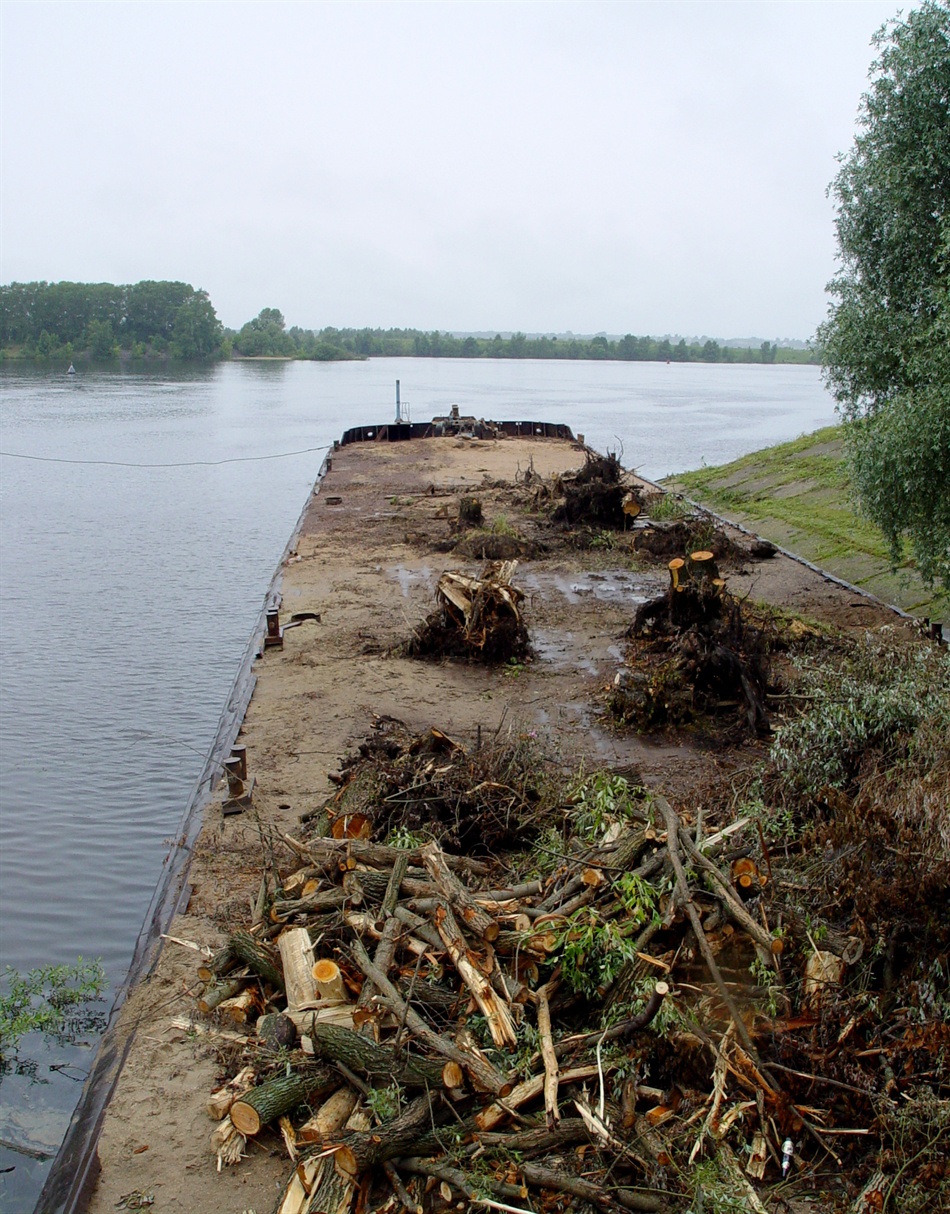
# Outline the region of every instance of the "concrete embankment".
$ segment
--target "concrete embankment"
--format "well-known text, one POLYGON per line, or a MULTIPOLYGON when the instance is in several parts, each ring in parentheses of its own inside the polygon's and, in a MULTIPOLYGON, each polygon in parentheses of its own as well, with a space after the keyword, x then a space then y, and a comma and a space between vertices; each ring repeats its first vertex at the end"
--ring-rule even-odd
POLYGON ((919 617, 946 618, 948 608, 920 578, 908 557, 894 571, 885 540, 879 530, 856 511, 844 463, 843 437, 839 427, 829 427, 793 441, 754 452, 728 464, 678 474, 663 482, 666 488, 683 494, 721 515, 744 526, 856 586, 919 617))

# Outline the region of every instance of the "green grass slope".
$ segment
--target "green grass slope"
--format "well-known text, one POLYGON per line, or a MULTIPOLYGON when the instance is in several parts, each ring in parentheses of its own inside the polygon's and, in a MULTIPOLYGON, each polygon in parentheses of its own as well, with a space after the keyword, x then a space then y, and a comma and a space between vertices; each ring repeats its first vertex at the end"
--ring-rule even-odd
POLYGON ((844 461, 843 439, 840 427, 829 427, 793 441, 753 453, 731 463, 667 477, 663 486, 686 496, 883 599, 915 614, 940 616, 946 609, 946 598, 925 585, 909 559, 893 571, 885 539, 874 525, 856 513, 844 461))

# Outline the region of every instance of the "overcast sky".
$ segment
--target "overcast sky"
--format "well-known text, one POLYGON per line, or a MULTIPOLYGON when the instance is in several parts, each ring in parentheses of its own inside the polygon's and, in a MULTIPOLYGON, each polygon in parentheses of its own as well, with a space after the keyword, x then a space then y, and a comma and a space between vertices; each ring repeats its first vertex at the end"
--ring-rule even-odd
POLYGON ((1 0, 0 281, 182 279, 208 290, 223 322, 236 328, 267 305, 281 308, 289 324, 694 335, 808 338, 826 313, 824 286, 834 269, 833 211, 825 192, 839 151, 849 148, 873 52, 869 39, 898 6, 879 2, 449 3, 50 3, 1 0))

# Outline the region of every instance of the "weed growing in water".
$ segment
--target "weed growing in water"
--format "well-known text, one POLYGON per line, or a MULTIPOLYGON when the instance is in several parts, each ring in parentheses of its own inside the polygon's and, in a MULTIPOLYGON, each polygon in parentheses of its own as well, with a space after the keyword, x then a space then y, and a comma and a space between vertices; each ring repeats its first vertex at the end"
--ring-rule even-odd
POLYGON ((37 1032, 63 1043, 71 1040, 88 1025, 89 1015, 83 1006, 100 998, 106 984, 106 976, 100 961, 85 961, 81 956, 74 965, 54 965, 37 968, 21 973, 7 966, 3 977, 7 993, 0 994, 0 1057, 14 1053, 21 1037, 28 1033, 37 1032))

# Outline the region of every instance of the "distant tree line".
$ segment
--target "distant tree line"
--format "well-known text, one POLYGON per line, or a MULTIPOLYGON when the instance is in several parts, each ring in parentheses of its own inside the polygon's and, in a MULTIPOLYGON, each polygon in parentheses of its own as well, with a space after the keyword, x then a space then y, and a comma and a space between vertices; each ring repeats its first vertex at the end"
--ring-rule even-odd
POLYGON ((16 283, 0 286, 0 348, 34 357, 72 357, 81 353, 100 360, 116 359, 123 351, 132 356, 165 355, 181 359, 204 359, 220 355, 225 333, 207 293, 183 282, 143 281, 133 285, 102 283, 47 282, 16 283))
POLYGON ((519 332, 503 337, 500 333, 491 338, 453 335, 447 332, 410 329, 359 329, 326 327, 318 331, 284 327, 283 315, 270 307, 246 324, 234 338, 234 351, 245 356, 277 356, 320 359, 386 357, 480 358, 756 363, 805 363, 817 361, 811 349, 794 349, 765 341, 755 348, 733 348, 708 339, 703 343, 628 335, 613 341, 604 336, 585 338, 546 336, 529 337, 519 332))
POLYGON ((99 359, 165 357, 188 360, 232 357, 268 357, 327 361, 375 357, 489 358, 750 363, 816 362, 812 350, 783 347, 767 341, 756 347, 734 348, 709 339, 701 343, 629 334, 614 341, 602 335, 591 338, 497 334, 490 338, 398 328, 288 328, 280 310, 269 306, 235 332, 222 327, 207 293, 183 282, 145 281, 132 285, 33 282, 0 285, 0 354, 42 359, 84 357, 99 359))

